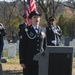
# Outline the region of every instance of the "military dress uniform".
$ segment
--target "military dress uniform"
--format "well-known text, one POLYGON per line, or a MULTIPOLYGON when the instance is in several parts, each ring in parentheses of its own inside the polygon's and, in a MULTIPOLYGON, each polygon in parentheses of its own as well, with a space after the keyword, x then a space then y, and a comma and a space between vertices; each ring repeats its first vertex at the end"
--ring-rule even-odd
POLYGON ((46 28, 46 33, 47 41, 47 45, 54 46, 60 46, 61 45, 61 41, 62 31, 59 26, 49 26, 47 27, 46 28))
POLYGON ((24 23, 22 24, 19 25, 20 32, 19 30, 19 35, 20 37, 23 37, 21 36, 20 35, 22 35, 23 30, 24 30, 27 25, 26 23, 24 23))
POLYGON ((32 25, 31 25, 29 26, 28 26, 24 28, 23 29, 20 35, 20 40, 21 38, 19 45, 19 51, 20 61, 21 65, 23 62, 26 66, 26 69, 23 69, 23 75, 38 75, 38 61, 33 60, 34 55, 35 55, 40 52, 42 53, 42 51, 43 53, 46 47, 46 39, 45 32, 43 32, 43 28, 39 27, 37 31, 36 33, 36 31, 32 25))

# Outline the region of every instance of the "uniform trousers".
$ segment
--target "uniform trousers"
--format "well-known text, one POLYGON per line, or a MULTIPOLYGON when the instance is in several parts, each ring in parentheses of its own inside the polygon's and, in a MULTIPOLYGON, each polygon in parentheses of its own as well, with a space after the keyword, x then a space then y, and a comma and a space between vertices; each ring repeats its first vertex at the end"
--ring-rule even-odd
POLYGON ((36 65, 26 65, 26 69, 23 69, 23 75, 38 75, 38 64, 34 64, 36 65))

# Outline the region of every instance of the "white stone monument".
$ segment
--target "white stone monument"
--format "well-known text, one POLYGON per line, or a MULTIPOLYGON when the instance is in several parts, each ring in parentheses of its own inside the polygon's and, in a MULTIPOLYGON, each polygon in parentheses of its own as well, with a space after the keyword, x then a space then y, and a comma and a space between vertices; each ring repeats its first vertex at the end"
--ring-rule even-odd
POLYGON ((8 53, 8 57, 12 58, 16 57, 16 43, 10 43, 9 46, 8 53))
POLYGON ((6 38, 4 41, 3 51, 4 50, 8 50, 8 42, 6 38))

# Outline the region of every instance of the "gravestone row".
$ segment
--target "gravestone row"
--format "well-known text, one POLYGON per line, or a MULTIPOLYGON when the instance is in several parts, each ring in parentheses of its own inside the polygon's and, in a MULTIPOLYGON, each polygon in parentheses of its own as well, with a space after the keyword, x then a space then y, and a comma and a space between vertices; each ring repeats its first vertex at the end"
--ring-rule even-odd
POLYGON ((19 49, 19 41, 18 39, 16 43, 8 43, 8 42, 5 38, 4 43, 3 51, 4 50, 8 50, 8 57, 16 57, 16 51, 20 50, 19 49))

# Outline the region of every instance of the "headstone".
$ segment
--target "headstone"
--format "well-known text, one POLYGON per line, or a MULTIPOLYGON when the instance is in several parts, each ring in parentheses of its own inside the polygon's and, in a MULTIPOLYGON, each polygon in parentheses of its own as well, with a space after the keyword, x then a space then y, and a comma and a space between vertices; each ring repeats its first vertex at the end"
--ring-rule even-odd
POLYGON ((70 37, 65 37, 65 44, 63 45, 68 46, 69 46, 69 42, 73 39, 70 37))
POLYGON ((9 46, 8 53, 8 57, 14 58, 15 56, 16 58, 16 43, 10 43, 9 46))
POLYGON ((38 54, 34 56, 34 60, 38 61, 39 67, 39 71, 38 75, 72 75, 72 68, 73 54, 73 47, 53 47, 55 46, 52 47, 48 46, 45 51, 45 55, 43 55, 40 53, 38 53, 38 54))
POLYGON ((70 40, 69 46, 73 46, 73 54, 75 57, 75 40, 74 38, 71 42, 70 40))
POLYGON ((19 40, 17 40, 16 49, 17 50, 19 50, 19 40))
POLYGON ((65 38, 62 34, 61 40, 63 47, 65 43, 65 38))
POLYGON ((8 42, 5 38, 4 43, 3 50, 8 50, 8 42))

